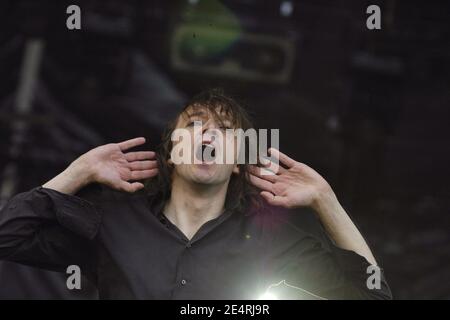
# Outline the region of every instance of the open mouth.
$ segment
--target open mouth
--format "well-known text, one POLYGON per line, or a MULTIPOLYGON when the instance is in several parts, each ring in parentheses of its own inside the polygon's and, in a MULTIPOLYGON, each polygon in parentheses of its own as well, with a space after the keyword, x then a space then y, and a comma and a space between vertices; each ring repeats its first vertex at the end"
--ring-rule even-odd
POLYGON ((197 160, 199 160, 203 162, 213 162, 216 156, 216 150, 214 146, 210 144, 203 144, 197 148, 196 156, 197 160))

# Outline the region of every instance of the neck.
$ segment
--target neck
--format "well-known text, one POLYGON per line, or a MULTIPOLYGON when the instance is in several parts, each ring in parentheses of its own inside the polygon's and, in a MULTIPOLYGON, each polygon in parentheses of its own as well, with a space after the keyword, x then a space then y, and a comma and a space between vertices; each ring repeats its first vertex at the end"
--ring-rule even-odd
POLYGON ((228 182, 217 185, 205 185, 193 183, 185 180, 175 175, 173 179, 170 199, 167 202, 164 209, 164 213, 169 220, 174 224, 185 234, 188 239, 191 239, 201 226, 208 221, 217 218, 223 212, 227 190, 228 182))

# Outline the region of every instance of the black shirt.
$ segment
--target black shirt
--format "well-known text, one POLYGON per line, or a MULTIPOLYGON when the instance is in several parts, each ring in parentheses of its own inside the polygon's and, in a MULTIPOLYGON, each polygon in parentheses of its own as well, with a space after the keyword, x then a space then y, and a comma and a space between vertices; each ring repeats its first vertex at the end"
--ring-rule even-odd
POLYGON ((151 206, 145 191, 131 194, 114 191, 103 186, 91 185, 74 196, 39 187, 13 197, 0 212, 0 259, 13 261, 42 268, 64 272, 69 265, 79 265, 82 273, 95 283, 99 291, 99 297, 105 299, 257 299, 269 288, 276 289, 280 299, 304 298, 391 299, 391 292, 381 272, 381 289, 368 289, 366 282, 368 277, 367 268, 369 264, 366 259, 351 251, 344 250, 332 245, 327 249, 315 238, 269 207, 244 213, 231 211, 226 211, 216 218, 205 223, 190 240, 155 207, 151 206))

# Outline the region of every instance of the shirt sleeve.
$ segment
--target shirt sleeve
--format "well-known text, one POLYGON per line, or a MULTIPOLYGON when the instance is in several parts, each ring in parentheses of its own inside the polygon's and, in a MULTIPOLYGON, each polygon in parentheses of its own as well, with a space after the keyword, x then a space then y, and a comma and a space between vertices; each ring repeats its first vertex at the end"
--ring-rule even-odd
POLYGON ((68 265, 78 265, 86 276, 92 277, 95 272, 95 238, 101 222, 101 216, 100 209, 87 199, 94 199, 96 194, 94 186, 83 189, 78 195, 67 195, 54 190, 41 187, 37 187, 27 192, 21 193, 9 200, 0 212, 0 259, 55 271, 65 272, 68 265))
POLYGON ((270 250, 271 254, 270 260, 272 269, 271 285, 274 291, 278 291, 281 298, 292 299, 392 299, 392 295, 385 278, 383 269, 377 266, 373 266, 363 257, 352 251, 341 249, 332 243, 324 244, 316 238, 289 223, 284 223, 274 235, 270 250))

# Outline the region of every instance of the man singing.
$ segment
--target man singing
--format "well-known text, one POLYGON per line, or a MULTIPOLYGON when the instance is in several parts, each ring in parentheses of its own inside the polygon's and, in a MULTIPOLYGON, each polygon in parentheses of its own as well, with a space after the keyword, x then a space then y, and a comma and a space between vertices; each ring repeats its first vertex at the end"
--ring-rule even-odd
POLYGON ((0 258, 41 268, 65 272, 68 266, 75 265, 97 286, 100 299, 257 299, 271 288, 285 286, 277 298, 356 299, 391 299, 390 290, 365 240, 340 204, 328 183, 314 170, 275 149, 270 149, 270 156, 281 164, 275 174, 263 174, 262 167, 239 162, 221 164, 208 162, 200 156, 200 161, 179 164, 173 161, 171 153, 175 145, 187 141, 171 141, 172 133, 178 129, 186 130, 193 136, 190 141, 194 156, 199 153, 195 149, 199 138, 201 150, 209 147, 217 151, 226 151, 223 142, 211 140, 207 132, 224 132, 228 129, 248 129, 252 126, 245 111, 237 102, 218 91, 207 91, 193 98, 169 126, 157 152, 129 150, 145 143, 145 138, 139 138, 101 146, 89 151, 71 163, 67 169, 43 185, 14 197, 5 205, 0 214, 0 258), (278 206, 286 208, 310 207, 317 215, 332 243, 329 248, 277 212, 278 206), (380 271, 378 285, 367 286, 368 269, 371 265, 380 271), (200 134, 195 134, 194 123, 202 123, 200 134))

